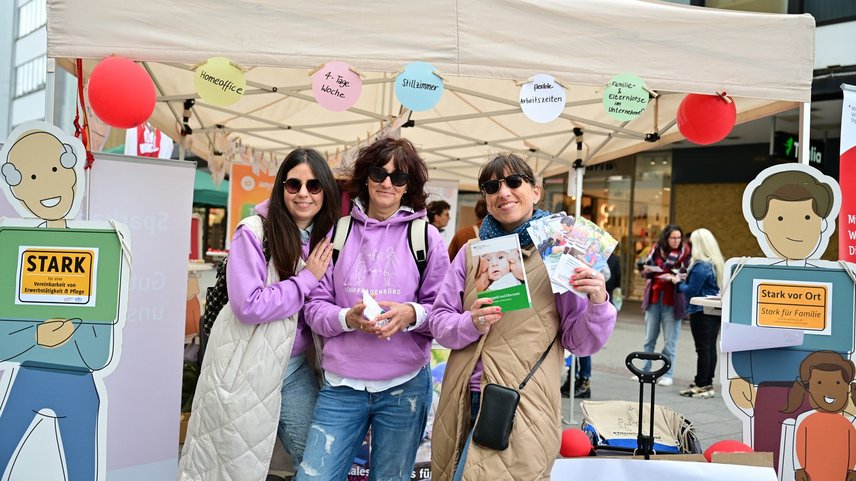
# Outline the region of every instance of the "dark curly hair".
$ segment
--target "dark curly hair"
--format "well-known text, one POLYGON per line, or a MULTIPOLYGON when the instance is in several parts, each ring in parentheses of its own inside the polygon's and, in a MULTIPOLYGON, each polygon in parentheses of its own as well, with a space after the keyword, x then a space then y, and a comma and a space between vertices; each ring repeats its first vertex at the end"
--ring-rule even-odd
POLYGON ((345 187, 351 198, 359 199, 367 209, 370 202, 367 185, 369 167, 373 166, 382 167, 393 160, 395 169, 408 173, 409 177, 406 187, 406 191, 401 199, 401 204, 409 207, 416 211, 425 210, 428 195, 423 188, 428 179, 427 166, 410 141, 406 139, 383 138, 360 150, 354 163, 352 174, 345 187))

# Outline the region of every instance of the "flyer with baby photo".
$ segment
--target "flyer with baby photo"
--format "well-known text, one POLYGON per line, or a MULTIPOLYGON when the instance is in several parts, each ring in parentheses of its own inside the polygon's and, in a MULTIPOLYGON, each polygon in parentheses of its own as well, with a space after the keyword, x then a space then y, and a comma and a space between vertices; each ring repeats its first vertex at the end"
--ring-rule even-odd
POLYGON ((501 307, 503 312, 521 309, 530 308, 531 304, 519 240, 516 234, 476 242, 471 245, 472 262, 476 263, 475 276, 476 289, 478 298, 493 298, 493 305, 501 307))

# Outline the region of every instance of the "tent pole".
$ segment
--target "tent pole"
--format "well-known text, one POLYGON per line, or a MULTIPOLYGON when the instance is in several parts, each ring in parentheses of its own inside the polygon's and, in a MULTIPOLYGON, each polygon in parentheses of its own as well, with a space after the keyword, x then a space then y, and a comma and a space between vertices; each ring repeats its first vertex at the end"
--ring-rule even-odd
POLYGON ((799 131, 799 139, 798 162, 805 165, 809 165, 810 139, 810 126, 811 102, 805 102, 800 104, 799 115, 799 120, 800 124, 799 131))
MULTIPOLYGON (((49 123, 54 124, 54 104, 56 84, 56 60, 52 57, 46 57, 46 75, 45 98, 45 113, 44 120, 49 123)), ((79 71, 77 75, 82 75, 79 71)))
MULTIPOLYGON (((575 219, 579 218, 581 214, 581 204, 583 177, 585 170, 582 160, 583 138, 583 132, 581 128, 575 127, 573 130, 576 138, 577 148, 577 158, 573 165, 575 172, 575 219)), ((574 386, 571 386, 569 398, 568 418, 563 420, 566 424, 576 424, 574 417, 574 386)), ((568 376, 574 375, 574 364, 577 356, 571 355, 571 365, 569 368, 568 376)))
POLYGON ((578 128, 574 128, 574 132, 576 137, 577 147, 577 158, 573 166, 576 172, 575 179, 576 183, 576 187, 575 191, 576 195, 575 200, 575 218, 579 218, 581 214, 581 202, 583 183, 583 178, 585 171, 582 161, 583 135, 582 129, 578 128))

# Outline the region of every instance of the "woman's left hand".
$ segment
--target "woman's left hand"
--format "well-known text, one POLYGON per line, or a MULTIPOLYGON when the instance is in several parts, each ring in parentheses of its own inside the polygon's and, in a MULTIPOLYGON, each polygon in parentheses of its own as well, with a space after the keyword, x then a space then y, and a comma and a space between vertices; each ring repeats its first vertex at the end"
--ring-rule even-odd
POLYGON ((587 295, 590 302, 597 304, 604 303, 607 299, 607 295, 604 278, 602 274, 587 267, 577 267, 574 274, 571 278, 571 282, 574 289, 587 295))
POLYGON ((376 327, 375 334, 380 338, 389 338, 398 332, 403 331, 416 321, 416 312, 412 305, 402 303, 386 301, 382 301, 378 303, 386 312, 376 317, 376 327))

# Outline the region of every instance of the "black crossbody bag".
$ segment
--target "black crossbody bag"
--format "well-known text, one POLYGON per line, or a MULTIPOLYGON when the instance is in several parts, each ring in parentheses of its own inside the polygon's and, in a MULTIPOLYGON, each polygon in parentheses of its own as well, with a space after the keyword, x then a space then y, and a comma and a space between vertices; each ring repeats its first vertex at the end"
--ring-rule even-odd
POLYGON ((481 405, 473 432, 473 441, 480 446, 496 450, 503 450, 507 449, 516 411, 520 398, 519 390, 522 390, 543 362, 555 342, 555 337, 525 378, 516 389, 493 383, 487 383, 481 395, 481 405))

